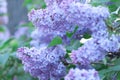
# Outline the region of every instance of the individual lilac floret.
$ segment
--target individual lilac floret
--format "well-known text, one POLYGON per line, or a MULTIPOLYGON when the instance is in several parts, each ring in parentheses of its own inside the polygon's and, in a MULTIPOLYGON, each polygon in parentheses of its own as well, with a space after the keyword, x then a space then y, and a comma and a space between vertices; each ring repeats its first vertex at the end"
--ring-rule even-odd
POLYGON ((30 48, 25 47, 21 48, 18 49, 18 53, 17 55, 20 60, 22 60, 22 62, 24 65, 24 69, 25 71, 30 73, 32 76, 37 77, 41 80, 47 80, 51 78, 55 78, 53 79, 58 80, 61 78, 65 76, 66 72, 66 67, 62 64, 61 59, 62 58, 65 56, 65 49, 61 46, 57 46, 55 47, 48 48, 46 47, 41 47, 39 50, 35 48, 34 47, 29 49, 30 48))
POLYGON ((98 72, 93 69, 87 69, 89 70, 81 69, 81 70, 77 68, 73 69, 70 69, 69 73, 66 75, 65 80, 100 80, 98 73, 98 72))
POLYGON ((119 47, 120 43, 118 39, 116 35, 115 37, 114 33, 113 35, 107 38, 101 37, 99 41, 100 45, 100 47, 104 49, 105 51, 110 52, 116 52, 120 49, 120 45, 119 47))
POLYGON ((103 49, 99 47, 98 43, 96 39, 91 39, 88 41, 81 47, 77 50, 73 50, 70 56, 71 58, 74 63, 80 63, 82 65, 88 65, 92 62, 96 62, 103 59, 106 54, 105 55, 105 51, 103 51, 103 49))

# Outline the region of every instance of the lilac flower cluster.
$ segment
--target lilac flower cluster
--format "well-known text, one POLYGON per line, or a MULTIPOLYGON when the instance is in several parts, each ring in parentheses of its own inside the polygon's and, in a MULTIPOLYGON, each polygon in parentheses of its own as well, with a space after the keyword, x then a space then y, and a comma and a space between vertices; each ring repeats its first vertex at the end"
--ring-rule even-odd
POLYGON ((116 35, 112 34, 114 35, 111 35, 111 37, 105 38, 101 38, 99 41, 100 44, 101 42, 100 47, 103 48, 105 51, 110 52, 115 52, 119 50, 120 46, 119 45, 120 43, 116 35))
MULTIPOLYGON (((42 31, 43 34, 43 31, 47 33, 44 34, 49 34, 53 33, 52 34, 57 36, 57 35, 62 37, 63 39, 67 31, 68 32, 72 32, 77 24, 77 26, 79 26, 78 32, 80 32, 84 30, 85 28, 89 28, 90 29, 94 27, 95 28, 94 26, 99 26, 99 23, 101 26, 101 22, 99 21, 103 21, 103 19, 107 18, 108 15, 109 17, 109 13, 107 9, 108 8, 100 7, 92 7, 91 5, 87 4, 82 4, 79 2, 78 1, 80 0, 62 0, 64 1, 58 0, 55 1, 51 0, 45 0, 45 1, 47 4, 47 8, 45 9, 36 10, 32 10, 28 15, 29 19, 37 28, 38 29, 40 28, 41 31, 40 32, 42 31), (104 10, 105 12, 101 11, 104 10), (101 12, 101 13, 99 12, 100 10, 101 12)), ((41 40, 40 38, 37 40, 41 40)), ((36 41, 31 42, 33 43, 36 41)), ((38 38, 35 36, 34 36, 34 37, 38 38)), ((38 34, 39 36, 39 33, 38 34)))
POLYGON ((60 8, 59 8, 58 4, 55 3, 55 4, 51 6, 46 8, 47 9, 33 10, 31 11, 28 16, 29 16, 29 20, 32 21, 35 26, 38 27, 43 30, 47 32, 49 32, 53 31, 62 34, 60 35, 65 34, 65 32, 70 30, 71 26, 71 24, 70 24, 66 21, 65 20, 65 16, 64 11, 60 8))
POLYGON ((100 80, 100 78, 98 76, 98 72, 93 69, 85 70, 86 69, 81 69, 81 70, 77 68, 75 69, 70 69, 69 73, 66 75, 65 80, 100 80))
POLYGON ((88 41, 84 44, 84 45, 77 50, 73 50, 71 55, 70 56, 73 62, 76 63, 81 63, 83 65, 88 65, 92 62, 98 61, 103 59, 106 53, 106 52, 101 49, 98 45, 97 40, 93 39, 92 39, 88 41))
MULTIPOLYGON (((66 74, 66 67, 63 63, 63 57, 65 60, 66 51, 65 53, 64 45, 59 45, 48 48, 48 45, 54 37, 59 36, 63 39, 63 43, 67 43, 71 40, 67 38, 66 33, 69 32, 73 32, 76 26, 78 26, 78 27, 77 31, 73 34, 72 38, 80 40, 85 32, 89 31, 92 37, 92 38, 86 42, 83 46, 79 47, 78 50, 73 50, 71 54, 70 55, 71 61, 72 59, 73 64, 78 65, 80 64, 84 66, 87 66, 94 62, 102 60, 108 52, 111 52, 118 51, 119 47, 119 41, 115 34, 110 35, 108 31, 108 29, 105 23, 105 21, 109 16, 109 12, 107 8, 99 6, 100 7, 94 7, 89 4, 83 4, 78 1, 80 0, 45 0, 47 7, 46 9, 32 10, 28 15, 30 21, 36 26, 36 30, 33 32, 31 36, 33 39, 31 43, 34 48, 30 48, 25 47, 18 49, 18 53, 17 55, 24 65, 24 67, 25 71, 30 73, 32 76, 37 77, 41 80, 47 80, 51 79, 56 80, 60 80, 60 78, 63 78, 66 74)), ((65 80, 100 80, 100 79, 97 72, 93 69, 89 69, 87 70, 83 69, 79 70, 77 67, 76 69, 71 69, 67 76, 66 75, 65 80)))
POLYGON ((39 50, 34 47, 29 49, 30 48, 25 47, 18 49, 18 53, 17 55, 20 60, 22 60, 22 62, 24 65, 24 69, 25 71, 30 73, 32 76, 37 77, 41 80, 48 80, 50 78, 54 78, 52 79, 57 80, 63 77, 64 75, 65 77, 66 72, 66 68, 62 63, 60 59, 64 57, 65 53, 65 51, 63 47, 61 46, 56 46, 58 47, 53 47, 49 48, 43 47, 39 49, 39 50))
POLYGON ((99 28, 98 26, 98 29, 95 29, 94 27, 92 34, 92 39, 87 41, 84 45, 77 50, 73 50, 70 56, 72 60, 75 64, 77 63, 81 63, 83 65, 88 65, 92 62, 96 62, 102 60, 105 56, 107 53, 112 52, 118 52, 120 48, 120 44, 119 40, 115 34, 110 35, 108 32, 107 27, 106 28, 103 24, 103 28, 99 28))
POLYGON ((67 9, 65 9, 67 15, 66 20, 69 21, 69 22, 77 25, 84 28, 90 28, 94 27, 98 24, 100 20, 106 19, 109 15, 109 13, 107 9, 108 8, 100 7, 93 7, 90 5, 86 4, 82 4, 78 2, 73 2, 67 6, 67 9), (106 12, 103 12, 104 11, 106 12))

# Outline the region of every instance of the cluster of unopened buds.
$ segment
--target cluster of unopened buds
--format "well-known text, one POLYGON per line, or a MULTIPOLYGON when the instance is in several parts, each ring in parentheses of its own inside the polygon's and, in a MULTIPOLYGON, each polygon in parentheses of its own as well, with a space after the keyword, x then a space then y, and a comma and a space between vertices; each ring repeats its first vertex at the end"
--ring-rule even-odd
POLYGON ((100 78, 97 71, 92 67, 91 68, 91 63, 100 61, 101 60, 109 53, 107 52, 116 52, 119 50, 119 46, 120 42, 115 34, 110 34, 106 25, 105 21, 109 16, 110 14, 107 8, 99 6, 95 7, 91 6, 93 5, 80 3, 79 0, 45 0, 47 7, 44 9, 35 10, 33 9, 28 15, 30 21, 36 26, 36 30, 32 33, 32 36, 33 40, 31 42, 32 48, 23 47, 18 49, 18 53, 17 55, 20 60, 22 60, 22 62, 24 66, 24 70, 29 73, 33 76, 39 78, 39 80, 59 80, 64 78, 66 80, 100 80, 100 78), (70 44, 71 40, 82 40, 82 36, 77 36, 80 35, 85 35, 83 34, 88 32, 91 36, 91 38, 89 39, 81 46, 76 50, 73 50, 69 53, 67 51, 65 47, 65 46, 70 44), (55 46, 48 47, 49 43, 51 42, 53 38, 57 37, 58 36, 62 38, 63 43, 55 46), (70 37, 69 38, 66 34, 67 32, 71 33, 73 32, 75 33, 70 37), (71 64, 75 66, 75 68, 68 69, 68 65, 72 65, 71 64), (69 61, 67 57, 65 56, 69 54, 69 58, 69 61), (74 31, 77 25, 77 30, 74 32, 74 31))

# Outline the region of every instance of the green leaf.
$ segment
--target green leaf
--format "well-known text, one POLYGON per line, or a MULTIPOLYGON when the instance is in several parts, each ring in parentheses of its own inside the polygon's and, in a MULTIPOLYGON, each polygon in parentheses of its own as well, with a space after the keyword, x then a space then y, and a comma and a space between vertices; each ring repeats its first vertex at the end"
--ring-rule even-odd
POLYGON ((84 44, 80 43, 80 41, 78 40, 73 40, 70 45, 69 45, 65 48, 69 51, 76 50, 81 46, 84 44))
POLYGON ((115 65, 117 66, 109 67, 108 69, 104 69, 100 71, 98 72, 103 75, 104 74, 114 71, 120 71, 120 65, 115 65))
POLYGON ((9 46, 12 47, 13 51, 16 51, 18 47, 18 41, 15 39, 14 39, 10 41, 9 46))
POLYGON ((4 26, 0 26, 0 32, 4 32, 5 31, 4 26))
POLYGON ((115 11, 120 5, 120 1, 118 0, 110 0, 110 1, 112 4, 108 6, 110 11, 111 12, 115 11))
POLYGON ((120 72, 118 72, 117 76, 117 80, 120 80, 120 72))
POLYGON ((86 39, 92 38, 90 37, 92 36, 88 33, 86 33, 82 36, 86 39))
POLYGON ((109 1, 114 2, 114 6, 115 4, 118 8, 120 5, 120 0, 111 0, 109 1))
POLYGON ((0 54, 0 66, 4 67, 9 57, 9 54, 5 53, 7 54, 0 54))
POLYGON ((17 76, 18 79, 16 80, 36 80, 34 79, 30 76, 30 75, 26 73, 26 74, 21 75, 17 76))
POLYGON ((24 0, 24 5, 26 5, 32 3, 32 0, 24 0))
MULTIPOLYGON (((102 80, 105 78, 110 78, 110 74, 111 76, 113 72, 114 73, 118 72, 118 74, 116 75, 120 75, 119 71, 120 73, 120 57, 119 59, 114 59, 116 60, 112 61, 111 65, 112 64, 116 65, 111 67, 109 65, 108 69, 107 67, 103 67, 102 70, 99 71, 100 76, 102 80), (103 70, 103 68, 104 68, 104 69, 103 70)), ((120 76, 117 76, 118 78, 118 80, 120 79, 120 76)), ((106 79, 109 80, 111 79, 106 79)))
POLYGON ((114 65, 120 65, 120 58, 116 59, 112 62, 114 65))
POLYGON ((104 79, 106 75, 98 75, 100 76, 100 80, 104 80, 104 79))
POLYGON ((69 32, 66 33, 67 37, 70 37, 68 38, 72 37, 73 33, 69 32))
POLYGON ((14 39, 12 38, 11 38, 6 41, 1 45, 0 46, 0 50, 4 49, 4 48, 9 46, 9 43, 14 39))
POLYGON ((62 44, 62 40, 61 37, 58 36, 56 37, 52 40, 48 46, 48 47, 55 46, 59 44, 62 44))
POLYGON ((107 59, 105 57, 103 60, 103 64, 106 65, 107 63, 107 59))
POLYGON ((92 0, 91 3, 92 5, 96 6, 100 5, 104 5, 111 0, 92 0))
POLYGON ((66 35, 67 37, 71 38, 76 31, 77 31, 78 27, 79 26, 76 26, 73 32, 67 32, 66 35))

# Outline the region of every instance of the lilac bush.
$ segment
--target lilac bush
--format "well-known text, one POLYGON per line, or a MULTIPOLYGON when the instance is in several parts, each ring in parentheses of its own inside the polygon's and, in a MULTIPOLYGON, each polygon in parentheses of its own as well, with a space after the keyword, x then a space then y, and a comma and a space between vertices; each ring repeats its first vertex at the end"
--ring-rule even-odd
POLYGON ((110 52, 118 52, 120 47, 120 42, 119 42, 117 34, 111 33, 106 23, 107 18, 109 18, 110 14, 108 9, 105 7, 100 6, 96 7, 93 6, 89 4, 84 4, 79 2, 79 0, 45 0, 47 6, 45 9, 41 9, 37 10, 33 9, 28 15, 29 19, 34 25, 36 29, 32 34, 31 36, 33 40, 32 39, 31 44, 32 48, 23 47, 18 49, 18 53, 17 55, 18 57, 22 62, 24 66, 24 70, 29 73, 34 77, 40 78, 38 79, 41 80, 59 80, 63 78, 66 80, 100 80, 100 78, 97 71, 93 68, 89 67, 92 63, 97 62, 98 62, 104 59, 106 55, 110 52), (81 40, 86 32, 90 34, 91 38, 82 45, 76 50, 73 49, 69 52, 66 48, 67 45, 73 41, 71 40, 81 40), (56 45, 52 46, 49 46, 53 39, 58 36, 62 39, 62 43, 61 44, 53 43, 56 45), (76 69, 69 69, 68 66, 70 65, 74 65, 76 69), (65 33, 73 33, 69 36, 65 33), (84 66, 81 70, 80 66, 84 66), (68 70, 70 72, 67 74, 68 70), (77 29, 75 29, 76 27, 77 25, 77 29), (88 69, 84 68, 87 67, 88 69))

